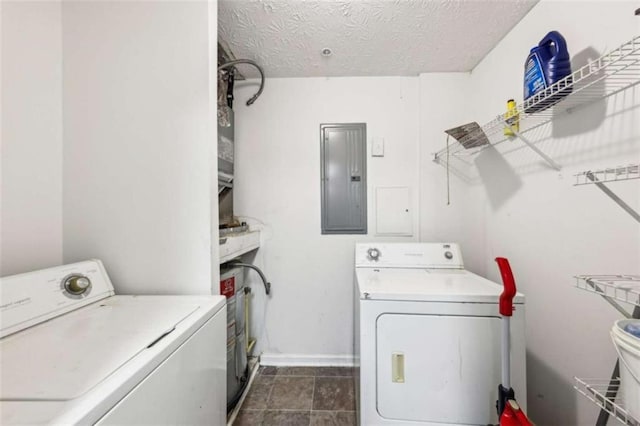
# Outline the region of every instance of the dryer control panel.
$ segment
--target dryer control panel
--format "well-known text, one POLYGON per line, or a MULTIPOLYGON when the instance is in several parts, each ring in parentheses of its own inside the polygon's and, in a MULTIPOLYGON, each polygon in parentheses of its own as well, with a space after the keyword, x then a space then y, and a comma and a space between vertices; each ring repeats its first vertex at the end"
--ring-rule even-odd
POLYGON ((355 249, 355 267, 396 268, 421 268, 464 269, 461 253, 458 244, 452 243, 357 243, 355 249))

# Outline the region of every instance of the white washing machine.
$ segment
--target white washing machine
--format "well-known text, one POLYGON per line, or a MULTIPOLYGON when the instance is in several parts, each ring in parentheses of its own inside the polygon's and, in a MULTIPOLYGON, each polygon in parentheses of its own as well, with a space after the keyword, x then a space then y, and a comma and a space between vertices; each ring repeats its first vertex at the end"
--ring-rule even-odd
POLYGON ((4 278, 0 280, 1 305, 0 310, 0 424, 193 424, 224 425, 226 417, 226 307, 224 296, 134 296, 114 295, 114 289, 100 260, 92 260, 4 278))
MULTIPOLYGON (((355 336, 356 392, 359 424, 364 426, 383 425, 484 425, 497 423, 496 404, 500 375, 501 323, 497 302, 503 287, 465 270, 459 248, 456 244, 436 243, 371 243, 355 245, 355 336)), ((512 345, 511 349, 512 385, 520 403, 526 409, 524 314, 524 296, 518 293, 514 300, 515 311, 511 320, 512 345)))

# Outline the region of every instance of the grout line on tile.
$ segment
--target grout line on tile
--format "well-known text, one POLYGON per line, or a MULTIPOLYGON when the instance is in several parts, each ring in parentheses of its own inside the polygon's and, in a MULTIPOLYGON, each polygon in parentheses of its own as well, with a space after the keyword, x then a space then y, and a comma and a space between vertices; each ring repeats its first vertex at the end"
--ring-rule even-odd
MULTIPOLYGON (((311 400, 311 404, 310 411, 313 411, 315 395, 316 383, 316 379, 314 375, 313 380, 312 395, 311 400)), ((310 415, 311 417, 311 414, 310 415)))
POLYGON ((275 386, 275 377, 272 381, 270 389, 267 396, 265 406, 266 404, 265 410, 269 408, 269 400, 270 402, 271 395, 275 386))
POLYGON ((314 377, 329 378, 334 378, 338 379, 345 378, 353 378, 353 376, 335 376, 327 375, 329 376, 322 375, 314 376, 314 377))
POLYGON ((279 375, 275 376, 272 377, 316 377, 318 376, 310 375, 279 375))

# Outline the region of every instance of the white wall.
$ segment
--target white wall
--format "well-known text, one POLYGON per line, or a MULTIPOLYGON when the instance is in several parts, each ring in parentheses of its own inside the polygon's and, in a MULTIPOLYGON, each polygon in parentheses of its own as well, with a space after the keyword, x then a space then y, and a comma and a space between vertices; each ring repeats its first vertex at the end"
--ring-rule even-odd
MULTIPOLYGON (((252 273, 256 328, 253 333, 258 337, 258 352, 264 351, 268 360, 282 358, 283 362, 294 362, 301 359, 298 354, 309 356, 311 362, 338 362, 352 352, 352 283, 354 242, 373 240, 375 229, 374 193, 376 186, 410 186, 414 213, 418 210, 418 78, 376 78, 325 78, 267 79, 263 95, 249 108, 243 104, 256 89, 255 83, 238 84, 234 108, 236 115, 236 171, 234 208, 236 215, 259 219, 249 220, 263 229, 263 244, 255 260, 273 284, 273 296, 266 301, 266 311, 261 311, 264 304, 263 289, 252 273), (320 123, 367 122, 368 151, 372 137, 385 137, 385 157, 368 157, 368 213, 369 235, 321 235, 320 206, 320 123)), ((417 240, 418 230, 417 214, 413 216, 413 236, 395 240, 417 240)))
MULTIPOLYGON (((482 193, 465 180, 457 179, 456 170, 451 169, 448 181, 446 171, 441 165, 434 162, 434 153, 446 146, 446 136, 443 130, 473 121, 469 104, 471 93, 471 77, 469 73, 428 73, 419 75, 420 87, 420 106, 419 110, 420 140, 419 144, 420 154, 420 242, 436 242, 443 241, 456 242, 460 244, 466 268, 484 275, 485 267, 484 249, 485 245, 485 231, 483 226, 477 226, 485 220, 482 199, 482 193)), ((456 143, 452 138, 450 144, 456 143)))
POLYGON ((217 262, 212 262, 212 220, 216 200, 211 200, 213 171, 212 152, 216 135, 212 119, 215 99, 211 99, 210 78, 215 80, 215 71, 211 70, 210 55, 216 53, 209 41, 215 32, 215 3, 201 2, 67 2, 63 6, 64 104, 64 262, 70 262, 91 257, 102 258, 119 293, 209 293, 212 279, 217 282, 217 262))
MULTIPOLYGON (((486 221, 476 225, 485 228, 487 245, 484 256, 489 277, 498 280, 499 276, 493 258, 499 255, 510 258, 518 286, 527 295, 527 321, 529 414, 536 423, 547 425, 594 424, 597 409, 572 389, 573 377, 609 377, 613 368, 615 355, 608 333, 615 319, 621 317, 605 301, 594 295, 575 289, 573 275, 584 274, 640 273, 640 225, 594 186, 573 187, 573 174, 594 168, 639 162, 640 156, 640 91, 636 88, 557 121, 551 127, 530 133, 534 139, 543 138, 538 146, 564 167, 560 173, 545 166, 537 156, 516 141, 499 145, 500 154, 491 154, 480 163, 481 173, 491 177, 476 188, 484 194, 486 221)), ((473 71, 471 79, 474 95, 474 120, 488 120, 504 109, 508 98, 522 99, 523 64, 530 48, 550 30, 558 30, 565 36, 575 69, 586 48, 605 53, 639 33, 639 18, 632 16, 638 2, 571 2, 543 1, 533 9, 473 71)), ((638 211, 640 207, 640 188, 636 180, 609 185, 613 190, 638 211)))
POLYGON ((61 7, 58 1, 37 2, 4 2, 0 5, 1 21, 1 101, 2 105, 1 124, 1 168, 2 172, 0 242, 0 276, 4 276, 57 265, 62 262, 62 50, 61 7))

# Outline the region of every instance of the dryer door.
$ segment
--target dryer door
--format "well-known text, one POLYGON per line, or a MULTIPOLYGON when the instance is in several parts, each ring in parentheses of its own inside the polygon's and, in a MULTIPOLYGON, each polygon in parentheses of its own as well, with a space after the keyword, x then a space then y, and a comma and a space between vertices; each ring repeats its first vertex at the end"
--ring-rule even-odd
POLYGON ((382 314, 377 321, 377 410, 382 417, 392 420, 407 420, 424 422, 484 425, 497 422, 495 404, 497 397, 497 388, 500 381, 500 319, 496 317, 450 316, 401 314, 382 314))

